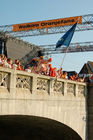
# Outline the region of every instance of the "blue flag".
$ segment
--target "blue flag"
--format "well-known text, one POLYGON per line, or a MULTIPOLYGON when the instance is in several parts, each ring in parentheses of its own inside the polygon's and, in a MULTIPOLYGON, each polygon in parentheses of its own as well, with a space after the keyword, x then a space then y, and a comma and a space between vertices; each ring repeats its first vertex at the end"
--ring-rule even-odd
POLYGON ((74 33, 77 23, 77 21, 64 35, 60 38, 56 44, 56 49, 55 50, 63 45, 67 47, 68 47, 70 43, 74 33))

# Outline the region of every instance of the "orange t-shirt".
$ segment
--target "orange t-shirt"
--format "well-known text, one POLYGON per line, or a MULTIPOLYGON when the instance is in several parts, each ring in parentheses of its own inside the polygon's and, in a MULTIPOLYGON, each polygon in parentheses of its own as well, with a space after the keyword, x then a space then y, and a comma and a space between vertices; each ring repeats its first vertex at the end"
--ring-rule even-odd
POLYGON ((52 73, 53 69, 54 68, 50 67, 49 72, 49 76, 52 76, 52 73))
POLYGON ((55 77, 56 76, 56 72, 54 68, 52 68, 52 77, 55 77))

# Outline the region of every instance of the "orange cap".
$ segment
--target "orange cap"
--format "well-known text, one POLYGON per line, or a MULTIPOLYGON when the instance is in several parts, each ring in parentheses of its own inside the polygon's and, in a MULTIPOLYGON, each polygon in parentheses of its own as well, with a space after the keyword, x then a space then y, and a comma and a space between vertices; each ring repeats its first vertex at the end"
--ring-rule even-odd
POLYGON ((41 59, 44 59, 44 56, 40 56, 41 59))
POLYGON ((52 60, 52 58, 49 58, 49 62, 53 61, 52 60))
POLYGON ((52 64, 49 64, 49 67, 52 67, 52 64))

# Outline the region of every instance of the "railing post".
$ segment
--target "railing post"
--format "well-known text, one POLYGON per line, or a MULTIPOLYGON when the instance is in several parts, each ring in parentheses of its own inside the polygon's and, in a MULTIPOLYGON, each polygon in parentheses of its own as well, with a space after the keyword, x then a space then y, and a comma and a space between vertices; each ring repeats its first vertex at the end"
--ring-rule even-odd
POLYGON ((68 95, 67 94, 67 82, 64 82, 64 96, 68 95))
POLYGON ((32 94, 36 94, 37 90, 37 75, 33 75, 32 80, 32 94))
POLYGON ((53 92, 53 78, 50 78, 49 83, 49 94, 51 95, 53 92))
POLYGON ((13 70, 10 75, 10 93, 11 95, 15 95, 16 91, 16 70, 13 70))
POLYGON ((78 97, 78 84, 75 84, 75 96, 78 97))

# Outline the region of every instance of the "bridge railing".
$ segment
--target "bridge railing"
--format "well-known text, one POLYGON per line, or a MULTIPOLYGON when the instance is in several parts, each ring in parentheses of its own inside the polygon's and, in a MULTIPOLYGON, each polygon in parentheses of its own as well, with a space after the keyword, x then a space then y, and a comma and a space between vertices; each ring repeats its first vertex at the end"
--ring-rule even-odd
POLYGON ((47 76, 35 74, 34 73, 30 73, 23 71, 15 70, 7 68, 0 67, 0 90, 0 97, 4 97, 4 95, 7 94, 7 97, 13 97, 21 95, 25 96, 25 98, 29 98, 35 95, 46 96, 51 96, 51 95, 55 97, 60 97, 58 96, 66 97, 70 97, 70 96, 75 98, 76 97, 85 97, 86 93, 86 84, 81 82, 71 81, 73 80, 60 79, 47 76), (1 94, 1 93, 5 93, 3 94, 1 94))

